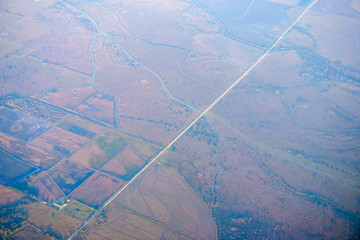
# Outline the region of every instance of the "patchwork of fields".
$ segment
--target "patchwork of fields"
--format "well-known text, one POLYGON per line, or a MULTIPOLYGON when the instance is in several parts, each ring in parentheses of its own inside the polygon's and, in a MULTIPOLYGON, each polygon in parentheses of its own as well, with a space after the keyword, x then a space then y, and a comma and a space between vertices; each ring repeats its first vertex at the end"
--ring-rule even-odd
POLYGON ((360 84, 360 2, 356 0, 212 0, 147 0, 143 1, 119 0, 0 0, 0 239, 273 239, 358 239, 360 226, 360 84), (241 81, 232 88, 228 88, 240 77, 241 81))

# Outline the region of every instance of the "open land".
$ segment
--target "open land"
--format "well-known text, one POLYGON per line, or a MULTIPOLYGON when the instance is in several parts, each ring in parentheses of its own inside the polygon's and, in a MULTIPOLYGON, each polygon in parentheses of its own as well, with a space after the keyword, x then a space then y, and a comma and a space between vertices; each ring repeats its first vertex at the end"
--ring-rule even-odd
POLYGON ((114 192, 120 187, 122 186, 124 182, 120 180, 113 178, 103 174, 95 173, 88 179, 78 188, 73 192, 72 191, 71 197, 92 207, 96 209, 114 192))
POLYGON ((135 153, 128 147, 127 147, 115 156, 101 168, 104 171, 114 176, 122 179, 126 181, 130 180, 142 167, 145 163, 145 160, 135 153))
POLYGON ((50 175, 54 181, 60 188, 65 194, 69 194, 71 192, 76 188, 84 181, 93 173, 93 171, 89 169, 76 164, 69 161, 65 161, 65 162, 53 171, 50 174, 50 175))
POLYGON ((87 138, 76 134, 58 127, 54 127, 33 141, 32 142, 34 145, 49 151, 54 151, 60 154, 64 155, 68 157, 69 156, 82 146, 89 141, 87 138))
POLYGON ((62 211, 82 220, 86 220, 91 214, 95 212, 95 209, 92 208, 73 199, 62 209, 62 211))
POLYGON ((124 139, 119 133, 113 132, 108 131, 103 133, 96 138, 91 143, 87 145, 77 152, 71 157, 72 160, 78 162, 82 164, 96 169, 100 168, 109 160, 125 147, 126 143, 124 139))
POLYGON ((10 189, 2 185, 0 185, 0 203, 2 206, 7 205, 11 203, 15 202, 24 196, 20 193, 16 191, 10 189))
POLYGON ((40 149, 26 143, 22 141, 6 135, 0 132, 0 147, 5 151, 9 153, 14 157, 27 162, 35 166, 40 167, 43 169, 47 169, 60 160, 60 157, 44 151, 40 149))
POLYGON ((47 174, 43 174, 43 175, 35 179, 29 184, 30 186, 28 190, 29 193, 37 197, 38 198, 48 202, 52 202, 65 196, 64 194, 51 179, 47 174))
POLYGON ((51 127, 51 125, 45 122, 40 121, 34 118, 28 116, 18 111, 9 110, 8 108, 0 108, 0 131, 7 134, 18 138, 25 141, 28 141, 35 138, 40 135, 51 127))
POLYGON ((0 3, 0 130, 0 237, 7 239, 258 239, 358 239, 360 222, 359 107, 360 103, 359 0, 338 0, 268 0, 218 1, 196 0, 187 1, 173 0, 118 1, 50 0, 5 0, 0 3))
POLYGON ((59 91, 52 89, 46 92, 39 94, 34 95, 34 97, 41 100, 53 105, 63 108, 71 109, 75 109, 77 107, 84 101, 92 95, 95 91, 92 86, 88 86, 86 87, 78 87, 76 88, 59 91))

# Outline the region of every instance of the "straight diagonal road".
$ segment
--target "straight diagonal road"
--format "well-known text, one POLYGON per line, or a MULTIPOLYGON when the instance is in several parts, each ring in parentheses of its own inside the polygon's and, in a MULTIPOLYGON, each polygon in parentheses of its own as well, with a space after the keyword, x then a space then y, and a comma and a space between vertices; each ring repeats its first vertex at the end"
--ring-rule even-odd
POLYGON ((164 153, 176 142, 196 123, 205 115, 221 100, 242 80, 265 58, 284 37, 299 21, 313 6, 319 0, 315 0, 304 9, 304 10, 297 18, 283 33, 267 50, 244 74, 231 85, 210 105, 194 120, 176 137, 161 151, 150 161, 146 165, 126 184, 119 190, 110 198, 94 213, 88 221, 87 221, 76 231, 67 239, 69 240, 73 239, 90 221, 96 217, 99 212, 100 212, 107 206, 121 193, 130 185, 140 176, 151 166, 158 160, 160 156, 164 153))

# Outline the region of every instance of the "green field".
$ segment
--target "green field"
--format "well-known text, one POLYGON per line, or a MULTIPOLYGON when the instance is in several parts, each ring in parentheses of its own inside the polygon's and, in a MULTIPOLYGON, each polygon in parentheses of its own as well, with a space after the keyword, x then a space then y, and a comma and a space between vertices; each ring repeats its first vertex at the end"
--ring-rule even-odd
POLYGON ((69 203, 62 209, 62 211, 82 220, 85 220, 95 212, 95 209, 92 208, 75 200, 71 199, 69 203))

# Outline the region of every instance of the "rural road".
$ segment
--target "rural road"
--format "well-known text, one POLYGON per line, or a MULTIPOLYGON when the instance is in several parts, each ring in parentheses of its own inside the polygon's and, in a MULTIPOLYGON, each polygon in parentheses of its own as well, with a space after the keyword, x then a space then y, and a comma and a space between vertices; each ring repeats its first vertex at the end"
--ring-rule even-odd
MULTIPOLYGON (((76 231, 67 239, 69 240, 73 239, 86 225, 96 217, 99 212, 100 212, 106 207, 120 194, 140 176, 151 166, 157 161, 160 156, 164 153, 176 142, 197 122, 208 112, 221 100, 242 80, 263 60, 294 26, 306 13, 318 0, 314 0, 312 3, 307 6, 304 10, 297 18, 283 33, 267 50, 244 74, 231 85, 210 105, 194 120, 176 137, 161 151, 150 161, 126 184, 110 198, 94 213, 88 221, 87 221, 76 231)), ((104 36, 108 36, 99 29, 96 23, 92 20, 91 20, 96 26, 99 32, 101 32, 104 36)), ((90 18, 90 17, 84 13, 82 13, 86 16, 90 18)), ((80 11, 76 9, 70 5, 71 7, 78 11, 80 11)), ((68 6, 70 4, 63 3, 68 6)))

